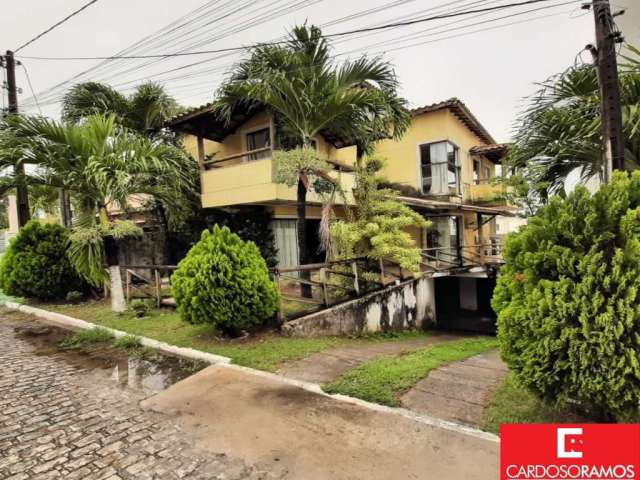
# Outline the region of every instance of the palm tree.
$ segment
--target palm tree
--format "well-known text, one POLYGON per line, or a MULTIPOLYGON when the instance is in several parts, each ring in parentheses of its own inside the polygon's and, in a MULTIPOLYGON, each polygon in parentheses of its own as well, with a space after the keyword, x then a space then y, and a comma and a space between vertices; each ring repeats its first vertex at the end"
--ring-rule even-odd
MULTIPOLYGON (((510 153, 510 166, 525 170, 532 183, 547 186, 548 193, 563 193, 564 182, 571 171, 580 168, 583 181, 603 174, 603 147, 600 108, 600 97, 597 72, 592 64, 572 67, 542 83, 539 91, 529 99, 529 104, 517 121, 514 145, 510 153)), ((621 100, 623 115, 623 128, 625 136, 625 167, 631 170, 640 167, 640 60, 640 51, 630 48, 629 64, 620 67, 621 100)))
MULTIPOLYGON (((41 166, 35 179, 46 185, 62 188, 71 192, 80 206, 81 213, 79 225, 71 234, 70 258, 77 271, 88 281, 97 287, 107 281, 103 265, 105 261, 111 266, 111 280, 114 292, 121 292, 120 273, 117 263, 116 239, 141 234, 141 230, 131 222, 123 221, 111 222, 107 208, 112 205, 127 211, 132 198, 162 202, 174 216, 182 204, 181 199, 185 193, 194 190, 194 160, 181 149, 165 142, 148 138, 118 125, 115 116, 94 115, 86 118, 81 124, 70 125, 36 117, 23 117, 14 127, 17 140, 14 145, 41 166)), ((124 306, 118 303, 123 297, 117 294, 112 296, 114 309, 121 310, 124 306)))
POLYGON ((153 82, 149 82, 138 85, 130 96, 126 96, 108 85, 96 82, 84 82, 74 86, 65 94, 62 104, 62 119, 69 123, 78 123, 90 116, 95 114, 114 115, 118 123, 145 135, 155 135, 162 130, 166 121, 178 113, 181 109, 174 98, 167 93, 162 85, 153 82))
MULTIPOLYGON (((338 65, 331 59, 329 46, 318 27, 299 26, 293 29, 285 45, 261 45, 254 47, 249 57, 237 66, 219 91, 215 105, 217 113, 228 122, 238 110, 250 111, 263 106, 274 113, 283 144, 310 150, 313 137, 328 131, 357 144, 359 157, 370 149, 374 141, 382 137, 400 137, 409 125, 410 119, 405 100, 397 96, 398 82, 391 66, 377 58, 364 57, 338 65)), ((309 263, 305 231, 306 215, 306 198, 311 176, 327 178, 315 153, 299 152, 292 152, 293 171, 297 185, 297 208, 299 264, 309 263)), ((280 155, 280 159, 284 161, 287 155, 280 155)))
MULTIPOLYGON (((108 85, 96 82, 84 82, 74 86, 65 94, 62 104, 62 117, 64 121, 75 124, 80 123, 90 116, 95 114, 114 115, 117 122, 121 125, 154 139, 160 139, 177 146, 180 138, 173 132, 164 128, 165 122, 182 110, 174 98, 167 93, 162 85, 153 82, 149 82, 138 85, 128 97, 108 85)), ((165 207, 161 202, 157 202, 155 208, 165 235, 170 231, 165 207)), ((198 174, 195 169, 193 175, 198 174)))

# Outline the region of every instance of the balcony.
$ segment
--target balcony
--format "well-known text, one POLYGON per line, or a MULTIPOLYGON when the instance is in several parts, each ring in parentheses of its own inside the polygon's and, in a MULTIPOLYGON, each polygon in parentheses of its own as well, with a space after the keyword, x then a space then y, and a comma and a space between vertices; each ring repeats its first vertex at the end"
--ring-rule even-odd
POLYGON ((495 206, 507 204, 507 199, 508 187, 498 181, 497 176, 495 178, 476 180, 472 183, 464 183, 464 200, 469 203, 478 205, 495 206))
MULTIPOLYGON (((203 208, 252 204, 264 204, 291 203, 296 201, 296 188, 274 182, 274 163, 272 159, 272 149, 267 147, 255 150, 247 151, 221 158, 203 162, 201 176, 202 185, 201 190, 203 208)), ((328 174, 333 178, 339 180, 347 197, 347 201, 351 204, 354 181, 354 176, 353 172, 341 171, 348 166, 331 161, 337 168, 328 174)), ((324 201, 314 191, 307 194, 307 201, 311 204, 320 204, 324 201)), ((336 195, 335 203, 341 204, 345 202, 336 195)))

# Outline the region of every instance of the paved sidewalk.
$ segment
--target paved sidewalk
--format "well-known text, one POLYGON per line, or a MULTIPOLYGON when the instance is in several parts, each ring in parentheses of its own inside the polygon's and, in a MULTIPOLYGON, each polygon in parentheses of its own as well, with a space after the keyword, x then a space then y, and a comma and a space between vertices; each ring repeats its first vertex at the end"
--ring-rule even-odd
POLYGON ((358 404, 344 402, 285 383, 275 375, 255 373, 239 368, 213 365, 143 402, 144 407, 159 412, 174 415, 198 434, 198 445, 212 451, 230 451, 262 469, 285 474, 291 480, 392 480, 413 479, 436 480, 493 480, 498 478, 498 443, 482 435, 471 435, 457 428, 443 428, 439 425, 420 421, 385 410, 368 408, 358 404))
POLYGON ((121 386, 109 380, 109 372, 90 370, 70 361, 66 353, 39 355, 32 344, 18 337, 14 330, 15 325, 38 324, 24 314, 0 312, 0 441, 0 478, 7 480, 88 479, 95 480, 158 479, 167 480, 187 478, 191 480, 218 479, 232 480, 278 478, 230 458, 220 451, 208 452, 196 450, 193 446, 193 437, 168 416, 141 410, 138 403, 146 397, 141 391, 121 386))
POLYGON ((373 342, 355 346, 335 348, 316 353, 305 358, 287 364, 279 369, 278 374, 298 380, 320 384, 331 382, 349 370, 357 367, 367 361, 377 357, 397 355, 438 343, 466 338, 462 335, 443 334, 435 332, 422 338, 407 340, 373 342))
POLYGON ((496 389, 504 379, 508 371, 497 350, 493 350, 464 360, 443 366, 434 370, 401 398, 403 406, 417 412, 426 414, 446 420, 463 423, 472 426, 479 427, 482 423, 483 411, 496 389))

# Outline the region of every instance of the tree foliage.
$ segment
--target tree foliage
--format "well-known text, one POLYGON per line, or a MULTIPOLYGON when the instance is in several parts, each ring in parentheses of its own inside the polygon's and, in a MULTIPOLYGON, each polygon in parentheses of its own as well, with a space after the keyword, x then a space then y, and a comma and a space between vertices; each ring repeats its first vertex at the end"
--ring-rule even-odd
POLYGON ((199 240, 203 231, 217 225, 226 226, 246 242, 251 241, 257 245, 268 266, 274 268, 277 264, 277 251, 274 234, 271 228, 272 215, 267 208, 260 206, 241 206, 235 209, 198 209, 175 231, 171 233, 171 239, 173 262, 179 262, 193 245, 199 240))
POLYGON ((19 232, 11 242, 0 263, 0 286, 4 292, 10 295, 20 296, 42 300, 51 300, 64 299, 69 291, 83 291, 87 287, 73 269, 67 257, 67 248, 68 231, 59 225, 53 224, 42 224, 36 221, 30 221, 19 232))
POLYGON ((336 133, 342 138, 353 140, 365 149, 373 141, 390 134, 397 138, 405 131, 411 121, 406 105, 406 101, 397 95, 398 82, 391 65, 378 58, 361 57, 356 60, 336 64, 331 58, 329 45, 318 27, 297 26, 290 33, 288 42, 282 45, 263 44, 253 48, 249 57, 240 63, 220 89, 215 104, 217 112, 226 120, 230 120, 238 110, 249 111, 262 107, 266 107, 277 114, 280 131, 288 142, 296 146, 309 146, 310 139, 326 130, 336 133))
POLYGON ((216 226, 210 231, 204 231, 200 240, 180 263, 178 268, 172 277, 173 292, 176 300, 178 311, 185 321, 195 324, 210 324, 224 331, 236 333, 244 329, 259 325, 276 312, 279 298, 277 287, 270 277, 267 266, 254 242, 244 242, 226 227, 216 226))
POLYGON ((85 82, 74 85, 65 95, 62 102, 62 120, 68 123, 80 123, 93 115, 114 115, 119 124, 144 134, 157 133, 162 130, 166 121, 181 111, 175 99, 168 94, 160 84, 149 82, 138 85, 130 96, 126 96, 114 89, 108 85, 96 82, 85 82))
MULTIPOLYGON (((600 96, 596 68, 591 64, 572 67, 540 84, 540 89, 529 98, 528 105, 517 121, 514 145, 509 154, 510 164, 525 172, 529 180, 541 190, 548 190, 552 193, 563 192, 565 179, 571 171, 580 168, 583 180, 601 176, 603 171, 603 160, 602 122, 600 112, 600 96)), ((636 169, 640 164, 640 73, 639 50, 631 48, 628 52, 628 64, 621 66, 619 73, 625 142, 625 164, 627 169, 636 169)))
POLYGON ((498 334, 503 358, 514 372, 519 382, 547 400, 563 402, 577 401, 597 418, 624 420, 637 414, 640 398, 640 171, 630 175, 618 172, 611 183, 603 187, 592 196, 583 188, 579 188, 565 199, 554 197, 524 228, 508 237, 504 253, 506 264, 501 270, 493 300, 493 307, 498 313, 498 334))
MULTIPOLYGON (((118 232, 123 230, 123 225, 111 224, 108 208, 117 208, 126 213, 132 199, 162 202, 171 219, 178 219, 185 215, 183 198, 195 190, 197 168, 194 160, 181 149, 158 139, 149 138, 118 125, 115 116, 92 115, 79 124, 66 124, 38 117, 17 117, 12 120, 9 146, 15 151, 20 151, 20 156, 39 166, 31 175, 40 183, 65 189, 73 194, 80 211, 78 216, 79 226, 88 230, 73 233, 72 240, 81 240, 70 250, 72 262, 91 284, 99 285, 104 279, 101 260, 104 256, 104 245, 96 240, 97 236, 117 237, 118 232)), ((137 235, 140 229, 126 228, 137 235)))
POLYGON ((431 224, 419 214, 397 199, 397 194, 393 189, 380 188, 381 179, 377 175, 383 165, 379 159, 370 158, 356 169, 356 185, 354 191, 355 206, 349 220, 335 222, 330 229, 336 245, 338 256, 342 258, 351 258, 361 256, 367 256, 376 260, 385 260, 399 264, 402 268, 412 271, 419 271, 421 259, 421 250, 415 243, 408 229, 413 228, 426 228, 431 224))

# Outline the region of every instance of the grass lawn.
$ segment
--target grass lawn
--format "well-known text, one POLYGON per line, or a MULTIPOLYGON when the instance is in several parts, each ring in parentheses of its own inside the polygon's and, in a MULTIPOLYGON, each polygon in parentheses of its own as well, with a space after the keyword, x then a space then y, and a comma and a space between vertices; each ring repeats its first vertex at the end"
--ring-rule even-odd
POLYGON ((124 331, 134 335, 148 337, 177 346, 192 348, 229 357, 237 364, 268 371, 275 371, 285 362, 295 360, 329 348, 366 342, 385 341, 399 341, 405 339, 422 337, 428 333, 416 331, 403 332, 391 335, 372 335, 359 338, 337 337, 304 338, 284 337, 272 331, 257 334, 243 340, 232 340, 219 337, 215 329, 207 325, 192 325, 181 320, 177 312, 169 309, 153 310, 147 318, 135 318, 131 313, 119 314, 112 312, 107 301, 91 301, 80 304, 31 303, 34 306, 64 314, 100 325, 124 331))
POLYGON ((347 372, 335 381, 322 387, 327 393, 338 393, 360 398, 368 401, 391 406, 400 406, 400 396, 411 388, 423 378, 432 370, 445 364, 456 361, 460 361, 472 356, 497 347, 497 339, 485 337, 478 337, 434 345, 396 357, 383 357, 369 361, 354 369, 347 372))
POLYGON ((545 403, 517 383, 514 377, 511 373, 496 392, 492 401, 484 411, 483 430, 498 434, 501 423, 582 423, 587 421, 567 409, 545 403))

